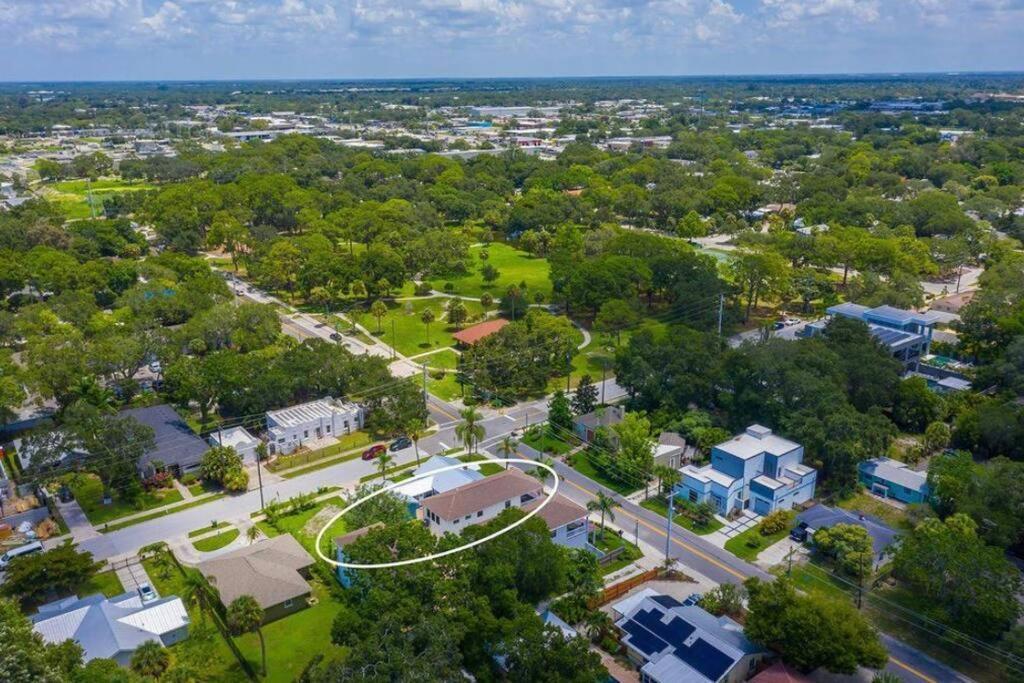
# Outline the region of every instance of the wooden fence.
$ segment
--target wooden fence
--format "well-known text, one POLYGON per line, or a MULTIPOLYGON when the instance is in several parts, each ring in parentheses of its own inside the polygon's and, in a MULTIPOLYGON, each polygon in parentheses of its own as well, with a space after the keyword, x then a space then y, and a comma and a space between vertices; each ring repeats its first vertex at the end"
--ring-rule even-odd
POLYGON ((592 609, 616 599, 627 593, 639 585, 649 581, 657 579, 661 574, 661 569, 652 569, 637 575, 633 576, 613 585, 606 587, 592 603, 589 607, 592 609))

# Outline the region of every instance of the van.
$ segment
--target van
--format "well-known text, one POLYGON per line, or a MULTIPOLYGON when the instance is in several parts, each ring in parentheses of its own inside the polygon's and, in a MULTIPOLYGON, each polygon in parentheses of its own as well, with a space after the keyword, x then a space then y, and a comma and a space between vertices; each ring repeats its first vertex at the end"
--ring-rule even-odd
POLYGON ((36 541, 10 550, 0 556, 0 569, 6 569, 10 562, 15 558, 44 551, 41 542, 36 541))

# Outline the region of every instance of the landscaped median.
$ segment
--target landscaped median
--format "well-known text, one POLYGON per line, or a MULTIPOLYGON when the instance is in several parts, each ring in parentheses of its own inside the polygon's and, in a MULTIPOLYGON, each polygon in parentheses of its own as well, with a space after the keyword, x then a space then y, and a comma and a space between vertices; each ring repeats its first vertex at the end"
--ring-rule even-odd
POLYGON ((240 535, 240 531, 234 527, 225 531, 192 542, 193 547, 198 551, 203 552, 211 552, 225 547, 237 539, 240 535))

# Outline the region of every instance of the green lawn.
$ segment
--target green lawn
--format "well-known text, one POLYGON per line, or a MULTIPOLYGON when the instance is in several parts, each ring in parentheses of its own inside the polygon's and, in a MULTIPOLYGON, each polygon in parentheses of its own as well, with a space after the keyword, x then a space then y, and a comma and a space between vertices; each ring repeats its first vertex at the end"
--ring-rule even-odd
MULTIPOLYGON (((309 552, 313 553, 316 534, 308 534, 303 531, 303 527, 322 509, 329 504, 341 510, 347 505, 342 497, 333 497, 319 503, 311 509, 280 517, 275 527, 265 520, 256 524, 267 537, 274 537, 282 533, 291 533, 309 552)), ((346 530, 344 520, 339 519, 330 526, 324 536, 324 547, 328 545, 334 537, 344 534, 346 530)))
POLYGON ((838 506, 844 509, 864 513, 879 518, 895 529, 901 530, 911 530, 912 526, 905 512, 881 501, 874 496, 861 489, 855 494, 843 500, 837 502, 838 506))
POLYGON ((607 553, 621 547, 626 549, 613 560, 606 564, 601 566, 602 575, 607 576, 629 565, 641 557, 643 553, 637 546, 625 540, 613 531, 607 530, 602 534, 599 526, 595 526, 591 541, 594 546, 607 553))
POLYGON ((632 486, 607 476, 602 472, 597 469, 591 460, 587 451, 582 451, 571 456, 569 460, 569 465, 578 472, 600 484, 623 495, 627 495, 636 491, 637 487, 632 486))
POLYGON ((752 563, 762 551, 776 542, 786 537, 789 533, 790 527, 769 536, 762 536, 758 525, 732 538, 725 543, 725 549, 742 559, 752 563), (755 541, 759 544, 755 546, 748 545, 748 541, 755 541))
MULTIPOLYGON (((699 535, 707 535, 719 529, 724 525, 716 518, 712 517, 709 523, 705 526, 698 526, 693 519, 686 514, 683 503, 677 500, 676 507, 673 516, 673 523, 699 535)), ((668 505, 666 499, 662 497, 644 499, 641 506, 666 518, 668 517, 668 505)))
POLYGON ((447 373, 440 379, 435 379, 432 377, 428 377, 428 392, 446 401, 452 401, 462 396, 462 389, 457 380, 456 374, 452 373, 447 373))
MULTIPOLYGON (((267 675, 263 680, 273 683, 290 683, 298 679, 308 662, 317 654, 322 654, 329 660, 344 654, 344 649, 331 643, 331 626, 335 617, 344 607, 318 579, 314 578, 310 582, 316 602, 313 606, 265 625, 262 629, 267 648, 267 675)), ((246 660, 258 671, 261 665, 259 640, 257 634, 246 634, 234 639, 246 660)))
POLYGON ((493 475, 502 471, 506 468, 501 464, 489 461, 490 459, 481 455, 464 455, 459 457, 459 460, 466 463, 480 463, 477 470, 485 477, 493 475))
POLYGON ((546 427, 540 427, 542 428, 532 429, 522 437, 521 442, 535 449, 544 453, 552 453, 557 455, 561 455, 571 450, 571 446, 563 440, 550 435, 546 427))
MULTIPOLYGON (((399 302, 393 301, 387 302, 389 313, 382 317, 378 326, 378 320, 366 311, 357 317, 363 326, 384 343, 395 348, 404 355, 416 355, 432 349, 446 348, 454 345, 453 333, 458 330, 447 323, 446 305, 452 300, 446 297, 436 297, 419 300, 399 302), (432 309, 436 320, 429 325, 429 337, 427 327, 421 320, 421 314, 428 308, 432 309)), ((469 316, 464 326, 469 326, 482 319, 483 308, 478 302, 463 300, 469 316)))
MULTIPOLYGON (((823 594, 833 598, 849 599, 851 587, 836 579, 826 570, 812 562, 794 563, 790 575, 796 587, 807 592, 823 594)), ((776 573, 780 576, 787 574, 785 563, 777 568, 776 573)))
MULTIPOLYGON (((46 185, 42 189, 42 194, 46 199, 59 205, 68 219, 85 219, 93 215, 88 202, 89 189, 85 180, 69 180, 46 185)), ((154 189, 154 186, 146 183, 132 183, 118 179, 100 179, 91 184, 93 207, 97 216, 103 216, 103 200, 115 194, 126 192, 154 189)))
MULTIPOLYGON (((243 683, 249 680, 237 659, 220 633, 212 624, 211 615, 195 606, 188 606, 190 621, 189 638, 170 647, 173 656, 193 660, 201 665, 206 680, 230 683, 243 683)), ((162 596, 182 596, 185 592, 184 577, 174 564, 164 567, 157 560, 150 558, 142 563, 156 590, 162 596)))
POLYGON ((227 494, 219 493, 208 497, 173 506, 169 509, 155 512, 135 518, 131 520, 120 523, 106 525, 98 530, 102 533, 109 533, 114 531, 162 517, 171 514, 175 514, 181 511, 209 503, 222 498, 227 494))
POLYGON ((228 545, 238 538, 240 532, 236 527, 220 533, 191 543, 195 549, 201 552, 211 552, 222 548, 228 545))
POLYGON ((440 369, 456 369, 459 361, 459 354, 450 349, 445 349, 415 359, 416 362, 427 366, 429 370, 440 369))
MULTIPOLYGON (((329 458, 350 451, 356 450, 368 445, 373 441, 371 435, 363 431, 358 431, 338 437, 338 443, 313 451, 304 451, 290 455, 279 455, 267 464, 267 469, 273 472, 277 472, 303 466, 329 458)), ((332 460, 327 464, 332 464, 349 458, 343 456, 332 460)), ((351 458, 358 457, 359 452, 349 454, 351 458)))
POLYGON ((125 590, 116 574, 114 570, 109 570, 98 573, 89 581, 79 586, 76 592, 81 597, 100 593, 108 597, 113 597, 122 594, 125 590))
POLYGON ((531 299, 535 292, 541 292, 544 296, 544 301, 551 301, 551 287, 548 262, 544 259, 516 249, 506 244, 494 243, 486 247, 489 257, 486 262, 494 266, 499 272, 499 278, 490 285, 485 285, 479 271, 485 262, 478 257, 485 247, 472 247, 467 258, 468 273, 466 275, 431 279, 431 286, 438 291, 444 291, 444 285, 450 282, 455 286, 454 293, 463 296, 479 298, 484 291, 490 292, 496 301, 511 286, 526 282, 531 299))
POLYGON ((199 496, 207 493, 221 491, 220 487, 208 481, 202 481, 186 487, 193 496, 199 496))
POLYGON ((222 529, 232 525, 228 522, 218 522, 206 527, 189 532, 187 537, 191 538, 210 532, 217 529, 222 529))
POLYGON ((174 488, 152 491, 144 491, 134 503, 121 499, 115 494, 110 505, 103 505, 103 487, 98 477, 91 474, 69 474, 65 479, 90 522, 97 526, 125 516, 181 501, 184 497, 174 488))

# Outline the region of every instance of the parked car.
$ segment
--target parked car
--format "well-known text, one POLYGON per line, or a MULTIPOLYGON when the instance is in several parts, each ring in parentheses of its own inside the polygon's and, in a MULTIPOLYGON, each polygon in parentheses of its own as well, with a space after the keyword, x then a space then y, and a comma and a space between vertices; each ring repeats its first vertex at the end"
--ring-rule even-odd
POLYGON ((782 322, 783 322, 785 326, 792 326, 800 324, 803 321, 797 317, 785 317, 782 322))
POLYGON ((683 606, 690 606, 695 605, 698 603, 702 596, 700 593, 693 593, 686 598, 683 602, 683 606))
POLYGON ((389 451, 393 452, 407 448, 411 447, 412 443, 411 439, 405 436, 401 436, 392 441, 389 447, 389 451))
POLYGON ((149 603, 157 599, 157 594, 149 583, 143 583, 138 586, 138 592, 144 604, 149 603))
POLYGON ((44 551, 41 542, 35 541, 12 549, 0 556, 0 569, 6 569, 12 559, 44 551))
POLYGON ((387 451, 387 448, 382 444, 375 444, 363 452, 361 456, 362 460, 372 460, 376 458, 387 451))
POLYGON ((342 336, 340 333, 334 332, 330 334, 330 339, 336 342, 340 342, 342 340, 342 336))
POLYGON ((778 330, 784 329, 786 325, 785 324, 783 320, 778 320, 772 324, 772 329, 777 331, 778 330))
POLYGON ((806 522, 802 522, 791 530, 790 535, 791 539, 800 543, 803 543, 807 541, 809 536, 808 526, 806 522))

